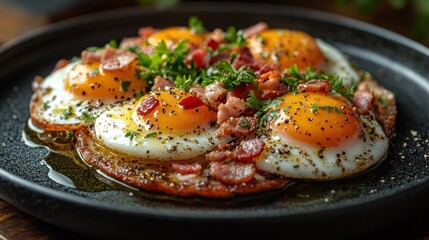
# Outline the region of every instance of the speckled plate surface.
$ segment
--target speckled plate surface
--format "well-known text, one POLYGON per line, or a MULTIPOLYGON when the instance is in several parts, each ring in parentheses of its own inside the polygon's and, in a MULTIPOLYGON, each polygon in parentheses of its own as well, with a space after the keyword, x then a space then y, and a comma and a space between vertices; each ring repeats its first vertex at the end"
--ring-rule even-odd
POLYGON ((126 238, 154 235, 187 237, 199 234, 222 237, 228 230, 240 237, 253 236, 256 232, 270 235, 327 237, 366 236, 394 230, 409 220, 429 215, 429 124, 429 50, 417 43, 388 31, 369 25, 340 17, 307 10, 270 5, 212 3, 208 4, 189 4, 170 10, 124 9, 91 15, 70 20, 32 32, 0 48, 0 168, 0 197, 31 215, 60 227, 91 236, 126 238), (296 184, 285 191, 220 201, 200 199, 184 199, 130 189, 111 182, 88 170, 85 166, 74 163, 73 159, 60 157, 41 147, 31 147, 25 142, 28 116, 28 105, 31 94, 31 83, 35 75, 47 75, 59 58, 71 58, 80 54, 81 50, 89 46, 101 46, 110 40, 136 35, 139 27, 149 25, 160 27, 175 25, 186 25, 188 17, 198 15, 204 22, 207 28, 235 26, 240 29, 264 20, 271 26, 303 30, 338 47, 363 69, 368 71, 384 85, 396 93, 398 106, 397 135, 393 140, 387 158, 376 168, 362 175, 343 180, 326 183, 306 183, 296 184))

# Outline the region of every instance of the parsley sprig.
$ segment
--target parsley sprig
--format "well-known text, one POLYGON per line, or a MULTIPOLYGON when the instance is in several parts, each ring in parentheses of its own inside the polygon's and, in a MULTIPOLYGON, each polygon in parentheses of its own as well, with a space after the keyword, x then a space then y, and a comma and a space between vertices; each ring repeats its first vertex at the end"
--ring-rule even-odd
POLYGON ((279 105, 280 105, 284 98, 280 97, 274 99, 262 100, 257 98, 257 97, 253 91, 251 91, 248 98, 246 99, 247 103, 247 107, 248 107, 257 111, 254 116, 259 120, 258 123, 259 126, 265 126, 266 122, 277 118, 278 117, 278 113, 280 109, 274 110, 269 111, 271 109, 279 105))
POLYGON ((200 33, 204 33, 206 30, 206 29, 203 24, 201 20, 197 17, 195 16, 193 16, 189 18, 188 23, 189 28, 192 32, 200 34, 200 33))
POLYGON ((351 101, 354 97, 354 93, 355 87, 353 84, 350 88, 346 88, 343 83, 343 81, 338 75, 334 74, 326 74, 315 71, 311 67, 307 68, 305 72, 301 73, 298 69, 297 65, 293 65, 293 66, 287 69, 283 72, 282 81, 288 85, 292 87, 294 92, 298 92, 296 86, 301 83, 316 79, 325 80, 329 81, 331 87, 331 91, 339 94, 345 97, 351 101))
POLYGON ((241 83, 251 83, 257 86, 255 79, 256 77, 255 73, 248 67, 244 65, 239 68, 240 69, 235 69, 229 62, 225 60, 221 60, 208 69, 206 74, 206 78, 203 80, 202 85, 205 86, 218 81, 224 83, 224 89, 232 90, 241 85, 241 83))

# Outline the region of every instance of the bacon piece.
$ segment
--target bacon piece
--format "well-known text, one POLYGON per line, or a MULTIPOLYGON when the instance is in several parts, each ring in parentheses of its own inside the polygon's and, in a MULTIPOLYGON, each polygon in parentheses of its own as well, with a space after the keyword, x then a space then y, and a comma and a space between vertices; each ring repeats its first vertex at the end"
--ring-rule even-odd
POLYGON ((100 50, 93 51, 89 51, 85 50, 81 52, 81 57, 83 61, 88 62, 100 61, 105 50, 104 49, 100 49, 100 50))
POLYGON ((159 100, 157 100, 154 96, 150 95, 142 101, 141 102, 137 109, 137 114, 141 116, 144 116, 148 114, 154 110, 159 104, 159 100))
POLYGON ((101 62, 103 70, 113 70, 122 69, 126 67, 132 63, 136 58, 136 55, 127 50, 121 50, 123 49, 118 50, 107 47, 104 53, 101 58, 101 62))
POLYGON ((390 136, 393 134, 393 130, 396 119, 397 111, 395 98, 393 93, 386 89, 371 77, 370 77, 360 83, 356 92, 359 92, 356 94, 358 99, 353 103, 357 102, 359 104, 364 105, 363 95, 360 91, 365 91, 372 94, 373 98, 372 103, 372 108, 374 111, 377 119, 382 125, 386 135, 390 136))
POLYGON ((153 34, 155 31, 155 29, 154 28, 149 26, 150 27, 143 27, 139 29, 138 30, 138 35, 143 38, 146 38, 153 34))
POLYGON ((60 59, 56 64, 54 68, 54 71, 62 68, 66 66, 70 63, 70 61, 66 59, 60 59))
POLYGON ((231 136, 240 137, 249 135, 255 131, 258 125, 258 121, 255 117, 251 117, 247 116, 248 117, 244 117, 230 118, 222 123, 220 127, 216 130, 216 137, 221 138, 227 136, 231 136))
POLYGON ((152 90, 164 90, 175 86, 173 82, 160 76, 156 76, 154 80, 154 84, 151 89, 152 90))
POLYGON ((254 71, 258 71, 260 67, 259 66, 255 61, 248 47, 241 47, 238 55, 232 64, 232 65, 235 69, 239 69, 240 67, 244 65, 250 68, 254 71))
POLYGON ((258 74, 260 77, 263 74, 271 71, 275 71, 280 72, 281 70, 280 71, 281 64, 279 63, 266 63, 260 67, 258 74))
POLYGON ((213 178, 222 183, 229 185, 234 185, 251 181, 254 177, 256 169, 253 163, 226 162, 212 162, 210 166, 210 174, 213 178))
POLYGON ((199 48, 190 52, 186 57, 186 64, 189 65, 191 65, 193 61, 194 62, 196 67, 199 68, 203 68, 207 66, 209 62, 209 59, 207 54, 205 50, 201 48, 199 48))
POLYGON ((265 142, 259 139, 251 139, 249 140, 241 141, 240 144, 231 150, 215 150, 206 154, 205 156, 207 161, 214 161, 218 162, 227 160, 227 159, 247 162, 251 162, 255 158, 261 155, 265 146, 265 142))
POLYGON ((181 100, 180 100, 178 104, 184 109, 187 110, 196 108, 205 104, 197 97, 193 95, 190 96, 186 97, 181 100))
POLYGON ((283 83, 281 81, 281 75, 279 72, 275 71, 270 71, 268 72, 263 74, 258 77, 257 81, 260 92, 261 92, 260 97, 262 99, 273 99, 279 96, 283 95, 289 91, 288 87, 283 83))
POLYGON ((325 80, 310 80, 310 81, 303 83, 299 84, 297 87, 298 90, 302 92, 315 92, 326 93, 330 91, 330 85, 329 81, 325 80))
POLYGON ((354 94, 354 96, 353 103, 356 108, 356 112, 359 114, 368 114, 372 107, 373 100, 374 98, 371 92, 367 90, 363 89, 358 89, 354 94))
POLYGON ((185 162, 183 163, 172 163, 172 165, 171 165, 174 170, 182 174, 200 174, 202 171, 202 166, 200 163, 196 162, 185 162))
POLYGON ((268 29, 268 25, 266 23, 262 22, 258 23, 245 29, 244 31, 244 35, 247 39, 248 38, 252 36, 256 35, 265 30, 268 29))
POLYGON ((131 37, 127 38, 123 38, 119 46, 120 49, 128 49, 130 47, 137 46, 141 46, 143 41, 141 37, 131 37))
POLYGON ((229 92, 224 88, 223 87, 223 83, 221 82, 217 82, 208 85, 204 87, 198 85, 194 86, 192 86, 189 92, 200 99, 203 103, 213 110, 217 110, 219 105, 223 102, 226 97, 226 93, 229 92))
POLYGON ((219 105, 218 109, 217 118, 217 124, 220 124, 228 119, 232 117, 237 117, 241 115, 245 109, 247 102, 242 99, 234 97, 231 97, 227 99, 226 103, 223 104, 223 103, 219 105))
POLYGON ((258 89, 251 83, 241 83, 240 86, 237 87, 228 93, 227 98, 234 97, 236 97, 244 100, 248 98, 251 91, 253 91, 258 98, 260 97, 258 89))

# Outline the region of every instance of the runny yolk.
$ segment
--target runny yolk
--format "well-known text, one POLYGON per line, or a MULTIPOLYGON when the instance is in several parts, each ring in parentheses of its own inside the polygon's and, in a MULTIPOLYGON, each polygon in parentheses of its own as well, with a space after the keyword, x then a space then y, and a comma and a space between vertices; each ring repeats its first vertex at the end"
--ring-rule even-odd
POLYGON ((295 95, 290 93, 284 95, 284 99, 280 105, 275 107, 273 111, 277 111, 278 118, 271 123, 271 127, 281 136, 313 145, 323 146, 326 147, 339 145, 348 140, 358 135, 362 124, 357 114, 344 102, 332 96, 321 93, 300 93, 295 95))
POLYGON ((144 92, 146 87, 146 81, 138 79, 135 75, 135 63, 125 68, 114 70, 103 70, 100 65, 100 62, 85 63, 81 62, 76 65, 68 74, 66 78, 65 89, 79 98, 88 99, 115 100, 124 100, 132 98, 136 92, 144 92))
POLYGON ((199 34, 192 32, 189 28, 183 27, 168 27, 170 28, 165 28, 156 32, 151 35, 150 36, 147 41, 148 41, 149 45, 153 46, 157 46, 159 42, 164 41, 166 42, 167 46, 176 45, 182 40, 186 40, 190 43, 195 46, 199 46, 205 39, 205 35, 203 34, 199 34))
POLYGON ((308 67, 319 68, 323 62, 324 57, 323 54, 317 45, 313 37, 304 32, 281 29, 269 29, 249 38, 248 42, 248 46, 254 58, 266 62, 275 63, 279 63, 282 69, 292 67, 295 63, 299 70, 304 70, 308 67))
POLYGON ((172 133, 182 132, 195 133, 198 131, 209 127, 216 122, 216 112, 212 111, 204 104, 192 108, 186 109, 179 104, 180 101, 192 95, 179 90, 172 90, 170 91, 160 91, 149 94, 142 97, 141 100, 136 103, 136 109, 148 96, 153 96, 159 102, 156 107, 152 109, 147 113, 141 116, 141 124, 148 130, 172 133))

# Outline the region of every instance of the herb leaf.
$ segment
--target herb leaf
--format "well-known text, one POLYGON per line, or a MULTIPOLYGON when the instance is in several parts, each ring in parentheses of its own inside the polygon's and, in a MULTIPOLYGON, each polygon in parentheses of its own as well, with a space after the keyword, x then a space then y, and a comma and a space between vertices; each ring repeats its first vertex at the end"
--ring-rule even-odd
POLYGON ((140 135, 140 133, 136 132, 127 132, 125 135, 125 137, 129 138, 131 142, 135 137, 136 137, 140 135))
POLYGON ((131 83, 130 81, 122 81, 121 84, 121 90, 124 92, 128 92, 128 89, 131 83))
POLYGON ((69 107, 61 112, 60 117, 62 119, 67 119, 71 117, 74 113, 73 114, 73 110, 71 106, 69 106, 69 107))
POLYGON ((249 96, 246 100, 248 105, 247 106, 258 111, 255 113, 255 117, 259 120, 258 124, 259 126, 263 126, 267 123, 266 122, 276 118, 280 109, 277 109, 273 111, 269 111, 270 109, 280 105, 284 98, 280 97, 270 100, 262 100, 258 99, 253 91, 249 92, 249 96))
POLYGON ((255 80, 256 76, 254 72, 248 67, 244 65, 237 70, 226 60, 221 60, 207 70, 207 78, 205 78, 202 84, 204 86, 208 85, 214 82, 219 81, 224 83, 224 89, 232 90, 241 85, 241 83, 251 83, 257 85, 255 80))
POLYGON ((206 30, 204 26, 203 25, 202 21, 195 16, 192 16, 188 21, 188 25, 192 32, 197 33, 204 33, 206 30))
POLYGON ((95 119, 95 117, 90 113, 85 111, 85 112, 82 113, 81 119, 85 121, 91 121, 95 119))

